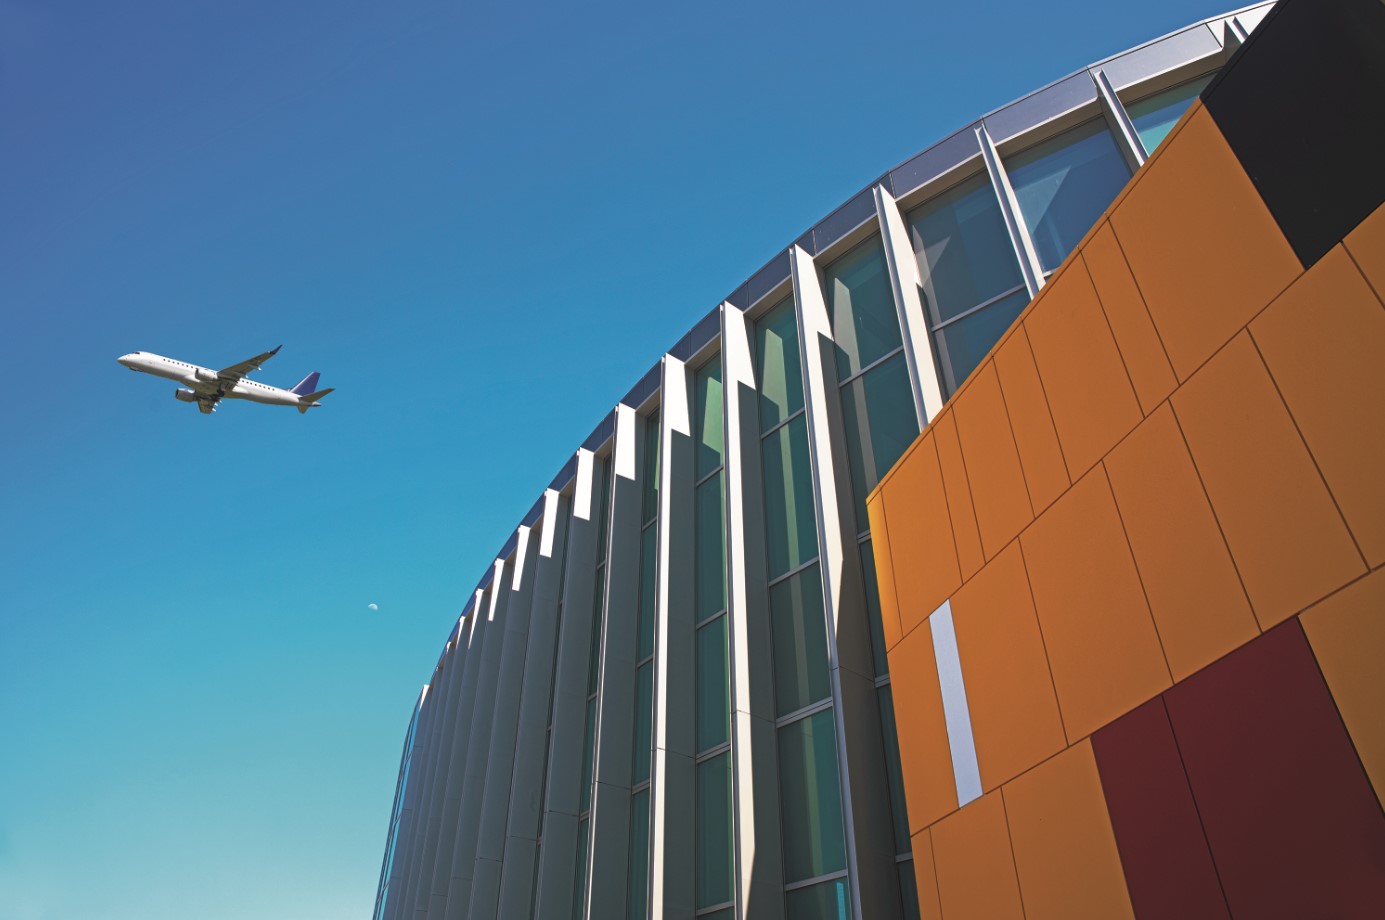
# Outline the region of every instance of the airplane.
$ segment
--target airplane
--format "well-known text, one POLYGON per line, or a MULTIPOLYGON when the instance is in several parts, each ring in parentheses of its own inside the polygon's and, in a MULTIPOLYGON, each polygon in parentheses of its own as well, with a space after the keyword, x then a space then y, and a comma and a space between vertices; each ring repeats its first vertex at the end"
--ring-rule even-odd
POLYGON ((302 415, 310 408, 320 406, 319 399, 332 392, 334 388, 315 390, 321 374, 314 371, 292 388, 287 390, 247 380, 249 374, 260 369, 262 364, 280 351, 280 347, 221 370, 214 370, 146 352, 136 352, 124 355, 117 359, 120 364, 132 370, 170 379, 188 386, 176 389, 174 395, 180 401, 197 403, 201 414, 212 414, 221 398, 242 399, 265 404, 295 406, 302 415))

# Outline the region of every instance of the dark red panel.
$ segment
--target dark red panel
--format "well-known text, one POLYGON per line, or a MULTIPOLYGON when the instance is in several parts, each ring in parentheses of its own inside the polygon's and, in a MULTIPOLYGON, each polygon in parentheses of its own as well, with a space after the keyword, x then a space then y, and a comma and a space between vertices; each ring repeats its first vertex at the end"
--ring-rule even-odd
POLYGON ((1097 732, 1091 739, 1135 915, 1141 920, 1228 919, 1227 906, 1199 819, 1162 698, 1158 696, 1097 732))
POLYGON ((1296 617, 1256 639, 1166 692, 1168 713, 1231 912, 1237 918, 1385 917, 1385 818, 1346 733, 1296 617))

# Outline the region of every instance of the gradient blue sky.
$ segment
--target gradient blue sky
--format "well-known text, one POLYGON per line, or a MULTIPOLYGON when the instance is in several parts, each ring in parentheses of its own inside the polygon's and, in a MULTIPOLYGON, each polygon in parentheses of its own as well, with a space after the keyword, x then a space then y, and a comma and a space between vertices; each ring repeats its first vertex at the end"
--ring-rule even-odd
POLYGON ((0 459, 0 920, 304 920, 366 916, 372 904, 403 733, 412 703, 468 593, 508 534, 581 439, 666 348, 777 251, 880 173, 988 110, 1101 57, 1232 7, 1202 0, 1116 5, 1098 0, 828 3, 579 4, 278 2, 0 0, 0 459), (288 387, 312 369, 339 390, 309 415, 232 401, 210 418, 173 399, 173 383, 127 372, 114 358, 138 349, 221 367, 284 344, 257 379, 288 387))

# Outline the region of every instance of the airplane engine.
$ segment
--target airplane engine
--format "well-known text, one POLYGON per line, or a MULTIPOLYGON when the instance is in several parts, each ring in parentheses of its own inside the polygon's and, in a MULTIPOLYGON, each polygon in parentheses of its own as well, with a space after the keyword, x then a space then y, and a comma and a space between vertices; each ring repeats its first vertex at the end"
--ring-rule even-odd
POLYGON ((196 379, 207 381, 214 381, 218 379, 217 372, 199 367, 195 372, 196 379))
POLYGON ((188 402, 197 402, 197 395, 193 390, 184 388, 179 388, 175 390, 175 396, 179 401, 188 402))

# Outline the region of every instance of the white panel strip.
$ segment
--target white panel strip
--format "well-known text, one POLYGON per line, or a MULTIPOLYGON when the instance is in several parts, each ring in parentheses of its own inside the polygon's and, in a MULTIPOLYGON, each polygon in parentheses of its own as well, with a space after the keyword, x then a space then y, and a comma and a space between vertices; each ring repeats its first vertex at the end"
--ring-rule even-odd
POLYGON ((917 259, 909 243, 908 231, 896 201, 881 185, 873 188, 886 259, 900 319, 902 333, 908 346, 904 352, 913 390, 919 431, 925 429, 943 405, 939 374, 931 345, 928 327, 920 293, 922 285, 917 259))
POLYGON ((580 447, 577 452, 577 463, 574 489, 573 516, 583 521, 592 521, 593 476, 592 471, 594 456, 592 452, 580 447))
POLYGON ((552 558, 555 533, 558 522, 559 493, 551 488, 544 491, 544 504, 543 519, 540 540, 540 556, 545 559, 552 558))
POLYGON ((929 618, 941 692, 959 808, 982 795, 982 789, 964 682, 949 601, 944 602, 929 618))

